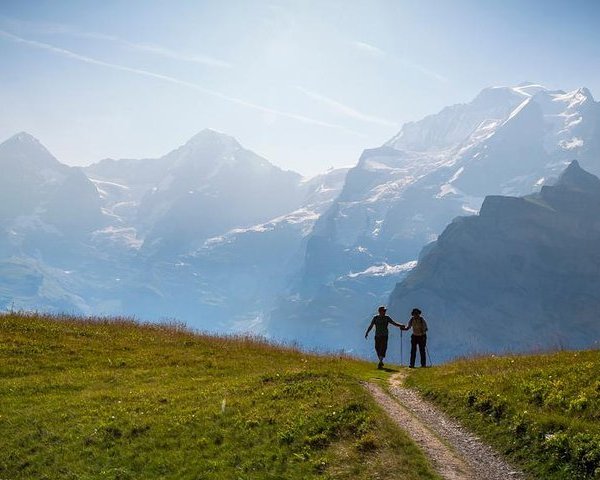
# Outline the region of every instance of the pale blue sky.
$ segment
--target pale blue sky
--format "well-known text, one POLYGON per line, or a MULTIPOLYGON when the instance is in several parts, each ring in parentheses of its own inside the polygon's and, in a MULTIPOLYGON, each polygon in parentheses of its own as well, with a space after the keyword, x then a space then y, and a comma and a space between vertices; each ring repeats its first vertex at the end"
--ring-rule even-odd
POLYGON ((486 86, 534 81, 552 88, 572 89, 585 85, 600 97, 600 2, 588 1, 358 1, 169 1, 129 0, 115 1, 1 0, 0 5, 0 141, 23 129, 35 135, 64 163, 84 165, 105 157, 135 158, 160 156, 181 144, 198 131, 208 127, 233 135, 246 146, 282 167, 313 175, 332 166, 353 165, 363 149, 379 145, 395 134, 403 122, 414 120, 454 103, 468 101, 486 86))

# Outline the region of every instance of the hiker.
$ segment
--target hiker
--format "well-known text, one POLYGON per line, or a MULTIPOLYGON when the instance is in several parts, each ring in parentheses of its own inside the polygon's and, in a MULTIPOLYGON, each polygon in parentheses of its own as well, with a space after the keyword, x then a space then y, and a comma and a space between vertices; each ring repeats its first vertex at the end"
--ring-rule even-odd
POLYGON ((384 364, 383 360, 386 354, 388 341, 388 323, 394 325, 402 329, 405 328, 404 325, 397 323, 388 316, 386 314, 386 309, 383 305, 378 308, 378 315, 374 316, 365 334, 365 338, 367 338, 370 331, 375 325, 375 349, 379 360, 378 369, 382 369, 384 364))
POLYGON ((426 367, 426 342, 427 338, 426 333, 428 329, 426 321, 421 315, 421 310, 417 308, 414 308, 411 313, 411 318, 406 326, 403 327, 402 330, 408 330, 412 327, 411 343, 410 368, 414 368, 415 364, 417 346, 419 347, 421 367, 426 367))

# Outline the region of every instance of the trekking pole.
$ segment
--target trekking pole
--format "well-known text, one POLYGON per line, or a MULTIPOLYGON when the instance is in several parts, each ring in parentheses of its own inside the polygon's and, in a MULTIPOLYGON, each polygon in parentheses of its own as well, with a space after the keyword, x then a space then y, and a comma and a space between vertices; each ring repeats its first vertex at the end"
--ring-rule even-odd
POLYGON ((433 366, 433 364, 431 360, 431 357, 429 352, 429 348, 427 346, 425 347, 427 355, 429 362, 429 366, 433 366))
POLYGON ((401 351, 401 366, 403 366, 403 331, 401 330, 400 329, 401 333, 401 351))

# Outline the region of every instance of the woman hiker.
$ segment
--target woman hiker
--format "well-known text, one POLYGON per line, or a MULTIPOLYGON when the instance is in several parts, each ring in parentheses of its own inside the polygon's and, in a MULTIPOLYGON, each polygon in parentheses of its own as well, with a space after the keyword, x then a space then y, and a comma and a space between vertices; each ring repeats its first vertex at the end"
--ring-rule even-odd
POLYGON ((421 315, 422 312, 418 308, 414 308, 411 313, 411 318, 406 326, 401 326, 402 330, 408 330, 412 327, 411 343, 410 368, 414 368, 415 364, 417 346, 419 347, 421 364, 421 367, 426 367, 426 342, 427 338, 426 333, 428 329, 426 321, 421 315))
POLYGON ((396 322, 386 315, 386 308, 382 306, 378 308, 379 315, 374 316, 365 334, 365 338, 367 338, 370 331, 375 325, 375 349, 379 360, 378 369, 382 369, 384 364, 383 360, 386 354, 388 341, 388 323, 403 329, 408 328, 396 322))

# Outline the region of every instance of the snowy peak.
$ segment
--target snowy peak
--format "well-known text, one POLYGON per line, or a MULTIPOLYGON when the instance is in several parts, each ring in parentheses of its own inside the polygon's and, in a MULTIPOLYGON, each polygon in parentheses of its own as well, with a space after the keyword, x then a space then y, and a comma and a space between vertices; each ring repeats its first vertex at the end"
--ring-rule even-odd
POLYGON ((246 149, 233 137, 211 129, 205 129, 194 136, 185 144, 163 157, 162 161, 166 163, 170 172, 181 171, 187 175, 191 174, 195 176, 212 177, 222 169, 250 168, 254 170, 266 172, 275 169, 280 170, 264 158, 246 149))
POLYGON ((14 135, 4 142, 2 143, 9 143, 13 142, 23 144, 30 144, 34 145, 41 146, 41 143, 35 137, 28 133, 23 131, 14 135))
POLYGON ((549 91, 546 87, 542 85, 530 82, 523 82, 515 87, 510 87, 511 90, 525 97, 531 97, 539 93, 549 91))
POLYGON ((419 121, 406 123, 398 134, 384 145, 401 151, 420 152, 431 152, 442 151, 454 148, 464 142, 469 143, 480 138, 488 137, 494 129, 521 114, 527 114, 527 108, 533 108, 534 103, 541 107, 544 123, 548 124, 547 149, 573 150, 582 146, 582 136, 574 129, 582 120, 582 114, 597 106, 589 89, 582 87, 572 91, 551 90, 541 84, 525 82, 515 86, 496 86, 483 89, 470 103, 448 106, 436 114, 428 116, 419 121))
POLYGON ((592 101, 595 101, 593 96, 590 90, 586 87, 582 87, 577 90, 577 92, 580 94, 584 96, 592 101))
POLYGON ((532 85, 525 85, 516 87, 496 86, 485 88, 468 104, 479 108, 488 107, 486 108, 497 106, 499 103, 515 101, 521 101, 531 96, 534 89, 532 85))
POLYGON ((232 136, 207 128, 194 135, 184 146, 189 148, 216 147, 218 146, 226 148, 235 149, 242 148, 238 141, 232 136))
POLYGON ((1 144, 0 143, 0 147, 3 151, 8 149, 15 150, 23 150, 33 151, 44 152, 49 154, 48 150, 33 136, 26 132, 19 132, 8 139, 1 144))
POLYGON ((552 96, 553 101, 559 103, 563 103, 567 108, 572 109, 580 106, 587 102, 594 102, 594 99, 590 91, 585 86, 567 93, 561 91, 555 92, 552 96))
POLYGON ((0 162, 4 163, 8 162, 21 164, 21 166, 29 166, 32 168, 64 167, 35 137, 25 132, 20 132, 4 142, 0 144, 0 162))
MULTIPOLYGON (((30 216, 27 225, 48 225, 60 232, 70 239, 103 225, 103 221, 98 194, 94 186, 80 169, 62 164, 34 137, 22 131, 0 145, 0 166, 2 173, 0 177, 0 216, 5 220, 17 222, 12 225, 16 240, 26 233, 21 229, 26 227, 18 219, 25 216, 30 216)), ((39 233, 43 236, 50 231, 44 227, 39 233)))
POLYGON ((560 176, 555 186, 560 186, 568 188, 572 190, 583 191, 591 193, 600 193, 600 179, 594 175, 582 169, 577 160, 573 160, 560 176))
POLYGON ((594 135, 595 127, 600 118, 600 110, 591 93, 587 88, 583 87, 569 92, 565 92, 560 90, 540 92, 530 99, 541 107, 545 131, 544 148, 549 152, 562 152, 572 158, 587 148, 588 143, 594 135))
POLYGON ((272 164, 268 160, 241 146, 235 138, 206 128, 182 146, 157 160, 157 181, 142 197, 138 209, 140 218, 145 218, 144 230, 149 231, 145 238, 143 250, 150 255, 185 251, 196 247, 198 243, 234 228, 243 228, 261 223, 295 210, 300 206, 305 192, 300 186, 301 176, 294 172, 284 171, 272 164))
POLYGON ((568 98, 572 102, 576 102, 580 104, 586 101, 594 101, 594 98, 590 90, 586 87, 581 87, 565 94, 565 98, 568 98))
POLYGON ((471 102, 464 104, 458 104, 445 108, 435 115, 430 115, 417 122, 410 122, 404 125, 399 133, 384 145, 398 150, 409 151, 440 151, 454 147, 467 139, 479 128, 483 125, 498 124, 505 120, 525 99, 531 96, 529 87, 493 87, 482 90, 471 102))

